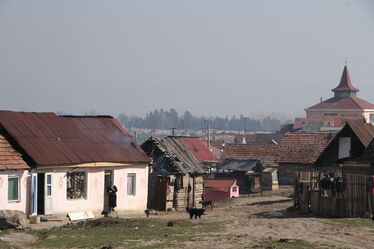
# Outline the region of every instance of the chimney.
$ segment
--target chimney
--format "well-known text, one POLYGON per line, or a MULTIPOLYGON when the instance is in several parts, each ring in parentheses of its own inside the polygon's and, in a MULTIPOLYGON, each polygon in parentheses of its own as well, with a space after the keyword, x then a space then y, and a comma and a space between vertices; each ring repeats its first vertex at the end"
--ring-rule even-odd
POLYGON ((323 101, 322 97, 320 97, 320 101, 322 104, 323 101))

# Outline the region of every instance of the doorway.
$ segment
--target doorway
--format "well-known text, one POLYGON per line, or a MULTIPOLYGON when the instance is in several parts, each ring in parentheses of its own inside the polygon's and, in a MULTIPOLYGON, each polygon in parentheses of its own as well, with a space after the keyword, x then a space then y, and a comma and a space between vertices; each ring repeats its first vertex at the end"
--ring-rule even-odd
POLYGON ((37 176, 37 214, 40 215, 44 215, 45 207, 44 197, 45 193, 45 183, 44 185, 45 179, 45 174, 43 173, 38 173, 37 176))
POLYGON ((113 170, 105 170, 104 175, 104 206, 103 210, 107 212, 108 210, 109 212, 109 199, 108 188, 113 180, 113 170))

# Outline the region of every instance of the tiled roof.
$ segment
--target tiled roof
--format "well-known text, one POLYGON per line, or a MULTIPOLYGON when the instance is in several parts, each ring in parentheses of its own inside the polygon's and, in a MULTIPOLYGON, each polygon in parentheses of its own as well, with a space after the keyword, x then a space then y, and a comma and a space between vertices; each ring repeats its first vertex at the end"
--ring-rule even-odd
POLYGON ((236 180, 230 179, 205 179, 204 182, 204 188, 208 188, 213 189, 219 191, 229 191, 231 187, 235 184, 236 180))
POLYGON ((207 143, 201 140, 197 137, 179 137, 178 139, 188 148, 200 163, 207 162, 218 162, 218 160, 212 151, 209 150, 207 143))
POLYGON ((359 110, 366 109, 374 109, 374 104, 370 103, 369 102, 358 97, 343 97, 345 98, 339 97, 333 97, 331 98, 326 100, 322 102, 312 106, 306 109, 306 110, 319 109, 361 109, 359 110))
POLYGON ((224 159, 228 159, 251 160, 257 160, 261 161, 261 162, 264 167, 276 165, 276 162, 279 158, 279 145, 268 145, 246 144, 226 144, 224 151, 224 156, 223 154, 224 159))
POLYGON ((6 138, 1 134, 0 135, 0 170, 5 170, 9 169, 13 170, 22 169, 28 169, 29 167, 25 161, 23 159, 21 154, 15 150, 6 138))
POLYGON ((333 139, 334 135, 329 133, 288 133, 284 135, 282 143, 280 147, 280 159, 277 161, 280 163, 291 163, 312 164, 316 161, 320 154, 326 147, 332 139, 333 139))
POLYGON ((0 125, 9 135, 11 140, 16 142, 32 160, 33 166, 52 166, 77 164, 99 162, 132 163, 145 163, 150 162, 148 158, 128 132, 112 117, 108 116, 58 116, 53 113, 19 112, 0 111, 0 125))

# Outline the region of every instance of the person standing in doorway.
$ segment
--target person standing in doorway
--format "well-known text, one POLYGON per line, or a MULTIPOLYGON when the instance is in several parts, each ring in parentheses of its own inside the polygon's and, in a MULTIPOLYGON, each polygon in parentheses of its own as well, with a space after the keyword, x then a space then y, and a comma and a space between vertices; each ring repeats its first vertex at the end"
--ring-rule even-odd
POLYGON ((112 181, 111 181, 109 186, 108 187, 107 191, 109 196, 109 211, 114 211, 114 210, 117 205, 116 206, 117 200, 117 196, 116 192, 118 191, 117 187, 114 185, 112 181))

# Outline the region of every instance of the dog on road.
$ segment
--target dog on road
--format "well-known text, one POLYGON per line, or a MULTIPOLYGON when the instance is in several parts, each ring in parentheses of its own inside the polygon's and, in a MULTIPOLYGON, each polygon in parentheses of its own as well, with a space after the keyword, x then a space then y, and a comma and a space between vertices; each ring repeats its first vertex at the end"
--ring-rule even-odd
POLYGON ((204 215, 205 211, 205 209, 203 208, 191 208, 187 207, 186 210, 189 214, 190 215, 190 219, 193 219, 194 216, 196 220, 197 218, 198 216, 200 220, 202 215, 204 215))

